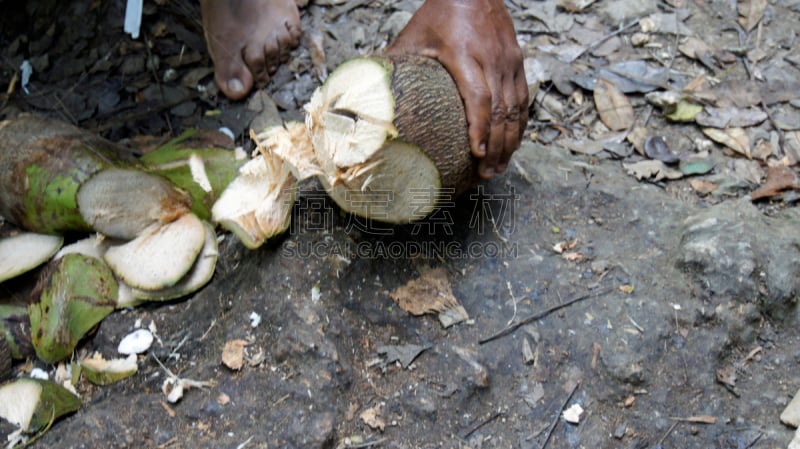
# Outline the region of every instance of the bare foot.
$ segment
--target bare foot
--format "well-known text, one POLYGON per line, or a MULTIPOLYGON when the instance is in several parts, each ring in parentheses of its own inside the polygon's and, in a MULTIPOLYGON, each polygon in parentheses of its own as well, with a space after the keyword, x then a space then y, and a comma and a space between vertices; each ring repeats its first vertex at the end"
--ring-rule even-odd
POLYGON ((200 0, 205 37, 214 66, 216 84, 229 99, 241 99, 249 93, 255 83, 266 83, 281 64, 288 59, 290 51, 298 45, 302 34, 299 10, 294 0, 200 0))

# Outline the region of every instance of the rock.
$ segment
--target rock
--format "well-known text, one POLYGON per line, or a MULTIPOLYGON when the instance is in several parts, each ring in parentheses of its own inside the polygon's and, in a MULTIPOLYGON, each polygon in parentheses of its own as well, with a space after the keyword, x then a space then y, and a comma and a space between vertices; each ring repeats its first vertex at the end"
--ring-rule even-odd
MULTIPOLYGON (((780 417, 781 422, 785 424, 796 428, 800 427, 800 390, 798 390, 794 397, 781 414, 780 417)), ((794 441, 800 444, 800 440, 798 440, 798 436, 796 434, 794 441)))
POLYGON ((784 319, 796 300, 796 292, 800 290, 800 238, 796 231, 800 226, 800 212, 791 209, 776 217, 766 217, 746 198, 726 202, 703 211, 685 220, 677 260, 678 266, 690 274, 701 291, 705 290, 711 296, 729 296, 741 302, 763 302, 766 312, 774 318, 784 319))
POLYGON ((800 429, 798 429, 795 434, 794 437, 788 446, 788 449, 800 449, 800 429))

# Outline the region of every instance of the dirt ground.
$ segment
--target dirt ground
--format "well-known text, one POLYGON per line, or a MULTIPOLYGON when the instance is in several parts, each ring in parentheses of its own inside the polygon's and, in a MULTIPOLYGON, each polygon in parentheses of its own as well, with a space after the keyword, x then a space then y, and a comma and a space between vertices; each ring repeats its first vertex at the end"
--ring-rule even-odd
MULTIPOLYGON (((346 448, 786 448, 796 432, 779 418, 800 387, 800 317, 796 305, 800 288, 800 213, 798 209, 800 142, 800 53, 797 49, 800 1, 617 1, 577 2, 510 0, 509 4, 524 51, 529 82, 537 91, 527 134, 508 171, 453 201, 451 206, 414 225, 390 227, 343 214, 314 182, 302 185, 290 232, 252 251, 221 231, 220 258, 213 281, 193 297, 116 311, 78 349, 114 357, 119 340, 133 329, 154 324, 158 338, 134 377, 104 388, 80 382, 83 407, 55 424, 33 448, 346 448), (470 319, 446 328, 435 315, 412 316, 391 299, 397 289, 421 277, 448 285, 470 319), (670 91, 742 124, 719 126, 731 139, 710 131, 714 117, 672 120, 653 94, 670 91), (180 402, 170 405, 160 389, 168 370, 181 378, 214 382, 209 389, 188 389, 180 402), (245 340, 246 366, 235 372, 220 363, 226 341, 245 340), (608 67, 630 85, 622 92, 600 92, 596 73, 608 67), (606 101, 630 104, 632 117, 608 117, 596 107, 606 101), (614 64, 639 60, 651 71, 628 70, 614 64), (578 423, 567 423, 562 413, 582 407, 578 423), (633 118, 623 129, 608 129, 633 118)), ((311 49, 322 38, 327 71, 353 56, 381 51, 417 7, 416 1, 312 1, 302 12, 307 38, 270 84, 244 102, 230 102, 216 94, 195 3, 187 0, 146 2, 141 36, 136 41, 123 33, 124 1, 41 1, 0 2, 3 95, 0 118, 28 111, 59 118, 117 141, 134 144, 140 136, 174 136, 188 128, 231 128, 237 144, 249 149, 248 128, 302 117, 301 108, 320 81, 311 49), (18 71, 24 59, 34 69, 24 91, 18 71)), ((34 360, 14 366, 22 376, 33 367, 52 368, 34 360)), ((0 298, 15 294, 0 284, 0 298)))

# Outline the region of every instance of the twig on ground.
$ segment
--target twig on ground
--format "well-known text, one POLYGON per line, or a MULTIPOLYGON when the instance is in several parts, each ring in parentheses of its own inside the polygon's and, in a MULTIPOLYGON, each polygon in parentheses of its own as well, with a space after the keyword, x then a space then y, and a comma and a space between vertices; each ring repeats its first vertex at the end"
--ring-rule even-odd
POLYGON ((540 449, 544 449, 547 445, 557 424, 559 421, 563 412, 577 390, 580 385, 580 380, 574 386, 569 394, 558 410, 556 415, 551 424, 548 430, 540 449))
POLYGON ((502 337, 509 335, 521 327, 534 321, 542 318, 554 312, 584 300, 604 295, 614 290, 614 289, 610 287, 598 291, 578 296, 522 319, 515 323, 508 326, 504 329, 495 334, 480 340, 479 343, 484 344, 502 337))
POLYGON ((380 439, 365 442, 357 444, 348 445, 344 446, 349 449, 356 449, 365 448, 384 443, 388 439, 384 438, 380 438, 380 439))
POLYGON ((613 32, 610 33, 602 37, 592 44, 583 49, 574 59, 575 61, 579 58, 584 54, 589 51, 600 46, 607 40, 622 33, 635 26, 639 23, 640 19, 637 18, 613 32))
POLYGON ((675 428, 681 422, 679 421, 675 421, 661 438, 656 446, 662 446, 664 442, 675 428))
POLYGON ((478 430, 489 423, 502 416, 505 415, 505 412, 499 410, 493 414, 480 422, 471 427, 469 430, 462 435, 462 439, 466 439, 471 435, 478 430))

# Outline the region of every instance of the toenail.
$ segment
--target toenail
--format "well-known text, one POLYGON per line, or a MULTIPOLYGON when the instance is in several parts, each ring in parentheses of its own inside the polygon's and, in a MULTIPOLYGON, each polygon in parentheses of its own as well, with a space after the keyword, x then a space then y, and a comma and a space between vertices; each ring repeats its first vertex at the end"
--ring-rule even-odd
POLYGON ((230 80, 227 83, 228 90, 233 93, 241 93, 244 89, 243 83, 239 80, 239 79, 235 78, 230 80))

